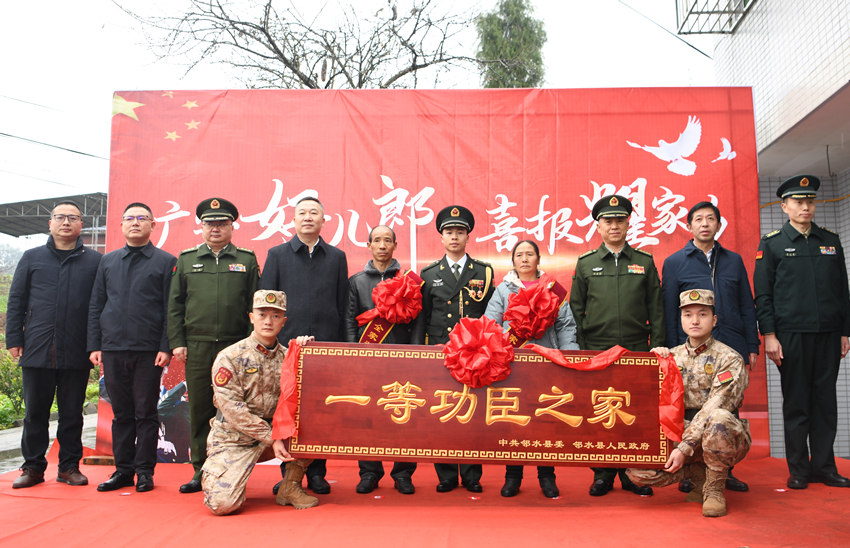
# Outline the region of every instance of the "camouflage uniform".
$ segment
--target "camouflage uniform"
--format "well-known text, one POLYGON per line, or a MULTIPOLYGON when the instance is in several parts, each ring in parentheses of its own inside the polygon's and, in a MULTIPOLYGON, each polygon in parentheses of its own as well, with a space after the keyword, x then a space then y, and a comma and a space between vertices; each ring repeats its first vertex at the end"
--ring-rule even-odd
POLYGON ((210 422, 211 429, 207 442, 207 458, 203 466, 202 484, 205 495, 204 503, 217 515, 229 514, 239 509, 245 501, 245 487, 252 469, 266 450, 268 459, 275 458, 271 452, 272 436, 271 421, 279 399, 281 366, 287 350, 278 343, 270 351, 252 335, 228 347, 219 353, 212 368, 214 402, 219 412, 210 422))
MULTIPOLYGON (((732 412, 740 406, 748 381, 748 372, 740 355, 729 346, 712 338, 695 349, 687 342, 670 350, 683 376, 686 417, 684 433, 678 449, 688 457, 686 463, 703 462, 708 469, 723 472, 742 460, 751 447, 751 438, 747 422, 734 417, 732 412)), ((634 482, 642 485, 665 486, 682 480, 683 472, 671 473, 660 470, 628 469, 628 475, 634 482)))

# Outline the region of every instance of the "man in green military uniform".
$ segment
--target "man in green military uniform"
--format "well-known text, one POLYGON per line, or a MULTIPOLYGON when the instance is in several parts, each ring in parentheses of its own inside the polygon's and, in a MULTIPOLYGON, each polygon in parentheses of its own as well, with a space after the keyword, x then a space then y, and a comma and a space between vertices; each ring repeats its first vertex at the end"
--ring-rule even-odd
POLYGON ((185 250, 179 256, 172 277, 168 309, 168 338, 174 357, 185 361, 185 375, 189 396, 190 428, 190 456, 195 472, 192 480, 180 487, 181 494, 201 491, 201 472, 206 456, 206 443, 210 428, 209 420, 216 415, 211 382, 211 367, 218 352, 244 338, 252 331, 248 315, 252 308, 252 297, 258 287, 259 267, 253 251, 231 245, 233 223, 238 217, 237 208, 230 202, 221 198, 209 198, 196 207, 196 215, 201 220, 204 243, 197 247, 185 250))
POLYGON ((777 190, 782 209, 789 219, 781 228, 762 237, 756 257, 754 280, 756 311, 760 331, 764 336, 766 354, 779 368, 783 401, 786 458, 790 474, 787 484, 790 489, 805 489, 811 481, 837 487, 850 487, 850 480, 838 474, 833 449, 837 423, 836 384, 840 360, 850 350, 850 300, 844 252, 838 236, 813 222, 816 192, 820 185, 819 178, 809 175, 799 175, 785 181, 777 190))
MULTIPOLYGON (((626 197, 612 194, 597 201, 591 211, 603 242, 599 248, 587 252, 579 257, 572 283, 569 302, 577 324, 577 341, 581 349, 602 351, 618 344, 629 350, 647 352, 651 348, 665 344, 665 330, 662 295, 659 277, 651 254, 631 247, 626 241, 632 205, 626 197)), ((619 473, 623 488, 640 495, 652 495, 652 488, 636 486, 626 475, 624 469, 594 468, 594 480, 589 492, 593 496, 604 495, 613 488, 614 477, 619 473)))
MULTIPOLYGON (((461 317, 477 318, 483 316, 494 289, 492 265, 473 259, 466 252, 466 246, 475 222, 471 212, 465 207, 454 205, 441 209, 436 218, 436 227, 440 234, 446 253, 443 258, 425 267, 420 274, 424 284, 422 288, 422 310, 414 328, 412 341, 417 344, 443 344, 447 342, 452 329, 461 317)), ((458 473, 464 487, 471 492, 482 492, 480 481, 482 470, 481 465, 471 464, 460 465, 437 463, 435 467, 439 480, 437 492, 449 492, 458 486, 458 473)))

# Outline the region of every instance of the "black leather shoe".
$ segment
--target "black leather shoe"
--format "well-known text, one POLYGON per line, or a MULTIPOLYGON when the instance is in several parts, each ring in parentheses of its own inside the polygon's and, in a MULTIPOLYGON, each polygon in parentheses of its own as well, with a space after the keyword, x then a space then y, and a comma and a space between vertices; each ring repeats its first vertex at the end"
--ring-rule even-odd
POLYGON ((678 489, 680 492, 687 493, 691 492, 693 489, 693 484, 689 478, 683 478, 678 484, 678 489))
POLYGON ((436 491, 442 493, 449 492, 455 489, 458 485, 457 480, 451 481, 453 480, 443 480, 439 482, 436 488, 436 491))
POLYGON ((462 482, 464 487, 470 492, 477 493, 481 493, 483 489, 478 480, 471 480, 462 482))
POLYGON ((559 496, 559 490, 556 484, 556 477, 545 477, 539 478, 539 482, 542 492, 546 498, 555 498, 559 496))
POLYGON ((136 492, 146 492, 154 490, 154 484, 153 479, 151 474, 142 473, 137 475, 136 488, 136 492))
POLYGON ((791 475, 787 481, 787 487, 790 489, 806 489, 808 486, 808 481, 805 477, 791 475))
POLYGON ((272 491, 275 496, 276 496, 282 483, 282 480, 280 480, 273 486, 272 491))
POLYGON ((411 479, 407 477, 401 477, 394 480, 394 485, 398 492, 406 495, 415 493, 415 488, 413 484, 411 479))
POLYGON ((179 487, 179 492, 185 494, 189 493, 193 493, 201 491, 202 489, 201 481, 197 479, 192 479, 189 483, 184 484, 179 487))
POLYGON ((101 483, 97 486, 97 491, 102 492, 107 492, 117 490, 126 487, 131 487, 135 484, 132 476, 116 471, 111 476, 109 480, 101 483))
POLYGON ((741 492, 747 492, 749 489, 748 484, 733 476, 730 469, 725 484, 725 488, 730 491, 741 492))
POLYGON ((309 477, 307 483, 307 488, 311 490, 317 494, 329 494, 331 490, 329 483, 322 476, 314 475, 316 476, 309 477))
POLYGON ((837 473, 828 473, 830 474, 820 475, 816 476, 812 481, 815 482, 822 483, 828 486, 835 487, 850 487, 850 479, 842 476, 837 473))
POLYGON ((362 476, 360 481, 356 487, 356 492, 360 494, 367 494, 371 492, 378 487, 378 478, 373 474, 366 474, 362 476))
POLYGON ((521 479, 517 478, 506 478, 503 486, 500 492, 501 496, 506 497, 512 497, 516 496, 519 492, 521 483, 521 479))
POLYGON ((631 480, 622 482, 622 486, 623 490, 632 492, 637 495, 644 496, 652 496, 653 492, 652 488, 648 486, 639 486, 631 481, 631 480))
POLYGON ((592 496, 602 496, 608 493, 613 487, 613 483, 609 483, 604 480, 600 479, 598 480, 594 480, 590 488, 589 493, 592 496))

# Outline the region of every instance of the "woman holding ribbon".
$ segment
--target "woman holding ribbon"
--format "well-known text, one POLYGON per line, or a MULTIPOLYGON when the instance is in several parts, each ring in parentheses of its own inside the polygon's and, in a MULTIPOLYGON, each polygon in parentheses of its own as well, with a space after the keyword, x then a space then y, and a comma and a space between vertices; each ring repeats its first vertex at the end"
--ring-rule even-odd
MULTIPOLYGON (((539 270, 540 256, 538 245, 532 240, 524 240, 517 243, 512 250, 512 269, 497 288, 486 309, 485 316, 499 322, 510 335, 511 344, 517 348, 531 343, 560 350, 579 350, 576 340, 576 324, 566 298, 566 290, 556 281, 539 270)), ((508 465, 506 469, 505 482, 500 494, 505 497, 515 496, 519 491, 523 475, 523 465, 508 465)), ((553 466, 538 466, 538 478, 544 496, 554 498, 560 495, 553 466)))

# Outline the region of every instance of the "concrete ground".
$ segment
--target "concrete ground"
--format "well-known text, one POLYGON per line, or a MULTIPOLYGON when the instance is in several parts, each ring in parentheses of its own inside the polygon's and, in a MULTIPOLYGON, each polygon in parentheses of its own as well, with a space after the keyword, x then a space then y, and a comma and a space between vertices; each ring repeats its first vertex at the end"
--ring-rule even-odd
MULTIPOLYGON (((22 431, 22 427, 17 427, 4 430, 0 430, 0 474, 20 468, 23 463, 20 446, 22 431)), ((82 436, 83 445, 94 449, 96 436, 97 413, 84 415, 84 424, 82 436)), ((50 421, 50 432, 51 444, 55 437, 58 421, 50 421)))

